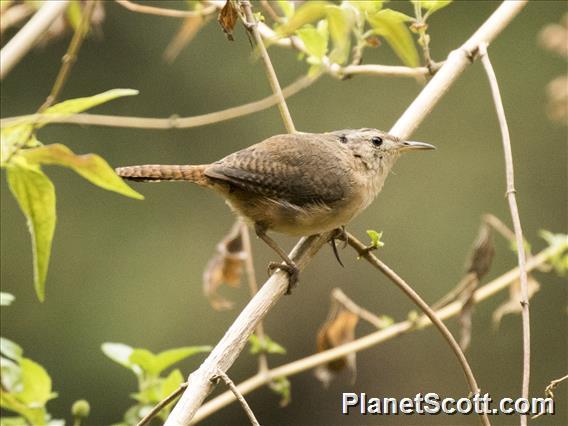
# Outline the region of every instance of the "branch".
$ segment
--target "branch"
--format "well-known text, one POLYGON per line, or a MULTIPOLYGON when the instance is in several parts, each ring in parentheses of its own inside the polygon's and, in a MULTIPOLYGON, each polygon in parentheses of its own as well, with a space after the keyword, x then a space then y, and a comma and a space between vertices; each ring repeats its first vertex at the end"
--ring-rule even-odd
MULTIPOLYGON (((285 293, 288 282, 288 275, 278 270, 266 283, 240 314, 203 364, 189 376, 189 389, 184 393, 166 421, 166 426, 188 425, 205 398, 212 390, 210 379, 218 369, 225 371, 230 367, 242 350, 248 337, 257 325, 285 293)), ((522 9, 527 1, 510 2, 505 0, 499 7, 470 39, 459 49, 451 53, 448 59, 391 130, 391 133, 404 138, 408 137, 422 121, 471 61, 479 43, 492 41, 522 9)), ((326 233, 321 235, 302 238, 290 255, 302 270, 333 233, 326 233)))
MULTIPOLYGON (((502 135, 502 141, 505 159, 507 187, 506 195, 511 213, 516 241, 517 252, 520 275, 522 318, 523 340, 523 363, 522 386, 522 398, 527 399, 529 395, 530 373, 530 325, 528 280, 526 268, 524 241, 518 208, 515 194, 516 192, 514 184, 514 170, 510 137, 504 109, 495 73, 491 64, 487 51, 487 43, 482 43, 479 47, 479 53, 489 81, 502 135)), ((528 416, 524 413, 521 417, 521 425, 526 426, 528 416)))
POLYGON ((56 101, 59 96, 68 77, 72 67, 76 60, 78 52, 88 31, 92 13, 96 4, 96 0, 89 0, 84 9, 81 20, 73 36, 68 49, 62 59, 62 65, 56 78, 56 80, 49 95, 38 111, 39 114, 44 111, 56 101))
POLYGON ((145 426, 164 408, 179 396, 187 386, 187 382, 183 382, 178 388, 152 408, 152 410, 145 415, 137 424, 137 426, 145 426))
POLYGON ((416 78, 429 76, 431 71, 426 67, 417 67, 395 66, 374 64, 364 65, 349 65, 343 67, 337 64, 332 64, 327 71, 333 76, 337 78, 341 78, 349 76, 360 75, 366 75, 388 77, 412 77, 416 78))
MULTIPOLYGON (((255 271, 251 245, 249 227, 243 222, 241 222, 241 232, 243 244, 243 249, 246 253, 245 268, 251 296, 251 299, 258 291, 258 286, 255 271)), ((268 369, 268 363, 267 354, 263 352, 258 353, 259 368, 259 372, 266 372, 268 369)), ((265 333, 264 332, 264 328, 262 322, 260 321, 257 326, 255 332, 260 340, 264 340, 265 333)))
POLYGON ((17 34, 4 46, 0 52, 0 80, 4 79, 11 70, 25 55, 56 19, 61 15, 68 5, 69 0, 46 0, 42 6, 17 34))
MULTIPOLYGON (((428 318, 422 317, 417 320, 408 320, 394 324, 388 327, 359 338, 347 344, 297 360, 270 370, 265 375, 257 374, 237 385, 240 392, 245 395, 263 386, 278 377, 287 377, 301 373, 352 353, 368 349, 407 333, 421 330, 433 324, 428 318)), ((518 279, 520 271, 516 267, 475 291, 473 302, 477 304, 496 295, 518 279)), ((196 423, 236 400, 231 392, 225 392, 202 406, 195 416, 192 423, 196 423)), ((529 260, 526 268, 531 271, 546 263, 549 259, 561 250, 565 250, 566 246, 552 246, 545 249, 529 260)), ((439 319, 444 320, 454 317, 460 313, 462 306, 461 301, 456 301, 435 312, 439 319)))
MULTIPOLYGON (((364 258, 375 267, 381 271, 409 297, 425 314, 440 332, 449 345, 456 356, 460 364, 468 382, 472 396, 481 392, 473 374, 473 372, 465 356, 458 343, 442 321, 436 315, 436 314, 420 296, 400 277, 391 269, 365 248, 368 248, 348 232, 347 235, 347 242, 358 252, 359 256, 364 258)), ((483 425, 490 425, 487 414, 481 413, 483 425)))
MULTIPOLYGON (((231 379, 222 371, 218 369, 217 377, 220 377, 230 389, 230 390, 234 395, 241 405, 245 412, 249 418, 252 425, 255 426, 260 426, 260 424, 256 418, 250 407, 231 379)), ((215 376, 212 380, 216 380, 215 376)))
POLYGON ((266 73, 273 93, 278 97, 278 106, 285 126, 288 133, 295 133, 296 130, 286 103, 277 77, 263 41, 258 29, 258 23, 252 12, 251 6, 249 0, 241 0, 240 3, 245 13, 247 26, 252 33, 264 64, 266 73))
POLYGON ((197 17, 213 13, 218 9, 214 6, 211 6, 200 11, 186 11, 171 9, 156 7, 134 3, 128 0, 114 0, 121 6, 131 11, 146 14, 150 14, 159 16, 181 18, 197 17))
POLYGON ((369 311, 363 308, 357 304, 352 300, 339 288, 334 288, 331 293, 331 296, 346 309, 361 318, 368 322, 377 328, 382 329, 386 328, 385 325, 385 321, 376 315, 369 311))
MULTIPOLYGON (((198 127, 236 118, 255 113, 276 105, 279 101, 279 96, 271 95, 260 100, 219 111, 190 117, 151 118, 141 117, 133 117, 91 114, 78 114, 70 116, 49 117, 49 123, 66 123, 84 125, 89 125, 130 128, 159 129, 175 129, 198 127)), ((303 76, 282 90, 284 97, 289 97, 312 85, 320 76, 303 76)), ((43 117, 39 114, 28 115, 5 118, 0 120, 0 126, 4 127, 16 124, 20 121, 34 121, 43 117)))

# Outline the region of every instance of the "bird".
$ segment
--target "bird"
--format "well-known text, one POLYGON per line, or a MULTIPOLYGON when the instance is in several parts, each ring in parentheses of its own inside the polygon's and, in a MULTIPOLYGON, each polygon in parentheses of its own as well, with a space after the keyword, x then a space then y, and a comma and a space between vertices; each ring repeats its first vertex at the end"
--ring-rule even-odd
POLYGON ((281 257, 284 263, 271 262, 268 270, 281 269, 289 274, 288 294, 296 284, 299 272, 298 267, 266 232, 271 231, 292 236, 307 236, 341 229, 360 213, 368 207, 382 189, 386 178, 401 153, 408 151, 436 149, 433 145, 423 142, 407 141, 377 129, 363 128, 338 130, 324 133, 296 133, 275 135, 253 145, 233 153, 213 163, 196 165, 136 165, 116 168, 116 173, 124 179, 141 182, 178 181, 190 182, 215 191, 225 199, 230 208, 254 228, 256 234, 281 257))

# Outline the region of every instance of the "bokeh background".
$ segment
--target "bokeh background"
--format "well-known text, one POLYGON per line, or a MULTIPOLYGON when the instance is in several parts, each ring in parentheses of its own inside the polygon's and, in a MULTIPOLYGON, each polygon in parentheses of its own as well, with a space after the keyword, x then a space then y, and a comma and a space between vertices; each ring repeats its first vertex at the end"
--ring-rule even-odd
MULTIPOLYGON (((56 185, 58 219, 47 285, 47 301, 39 304, 33 291, 30 242, 24 218, 7 189, 4 173, 1 185, 1 289, 16 295, 16 303, 2 310, 2 335, 23 345, 26 355, 47 367, 59 397, 48 404, 55 418, 67 418, 72 401, 86 397, 93 408, 88 424, 101 425, 119 421, 132 402, 128 395, 136 389, 133 374, 106 358, 99 348, 103 342, 122 342, 157 352, 174 346, 216 344, 248 299, 247 286, 223 292, 236 302, 234 311, 214 312, 201 292, 202 272, 216 245, 233 224, 233 216, 220 198, 195 186, 180 184, 134 185, 147 199, 139 202, 94 187, 70 171, 52 167, 46 170, 56 185)), ((412 137, 436 144, 438 151, 402 157, 377 200, 348 229, 363 239, 370 228, 384 231, 385 246, 378 254, 431 303, 458 283, 482 214, 491 212, 510 224, 505 194, 504 165, 499 130, 482 65, 475 63, 464 73, 412 137)), ((82 97, 113 88, 136 88, 141 95, 114 101, 93 112, 153 117, 186 116, 210 112, 262 98, 271 92, 260 63, 251 59, 251 47, 242 28, 237 29, 235 42, 228 42, 215 21, 204 28, 171 66, 162 60, 162 51, 181 25, 179 20, 132 13, 108 1, 101 38, 86 40, 62 98, 82 97)), ((546 113, 545 84, 567 70, 564 60, 541 48, 536 40, 541 27, 559 21, 567 9, 565 2, 531 2, 489 49, 498 76, 512 136, 520 214, 525 233, 535 252, 545 246, 537 231, 567 232, 567 127, 549 122, 546 113)), ((358 376, 354 385, 345 374, 325 390, 309 371, 292 378, 292 403, 279 409, 277 396, 265 387, 246 397, 262 424, 479 424, 476 416, 390 417, 340 416, 341 392, 401 397, 423 392, 458 397, 468 394, 461 369, 437 331, 429 329, 409 334, 358 354, 358 376)), ((276 108, 238 119, 193 129, 160 131, 55 125, 42 129, 39 136, 44 143, 62 142, 78 153, 98 152, 114 166, 145 163, 206 163, 285 130, 276 108)), ((369 310, 401 320, 415 307, 397 288, 347 249, 341 252, 346 268, 339 266, 326 246, 302 275, 300 287, 272 310, 265 322, 268 334, 287 348, 288 354, 269 357, 274 367, 315 352, 315 334, 327 315, 330 290, 337 286, 369 310)), ((412 79, 359 77, 343 81, 324 76, 313 86, 288 100, 298 130, 315 132, 362 127, 389 129, 422 87, 412 79)), ((507 315, 497 331, 491 324, 491 313, 507 296, 505 291, 475 308, 472 344, 467 354, 481 387, 495 398, 519 396, 521 385, 521 317, 507 315)), ((543 288, 531 301, 532 337, 532 396, 541 396, 548 382, 567 373, 566 283, 553 274, 535 274, 543 288)), ((2 117, 34 112, 48 94, 69 41, 69 36, 30 53, 2 83, 2 117)), ((430 21, 432 56, 439 61, 464 41, 499 4, 494 2, 457 2, 436 14, 430 21)), ((307 71, 294 52, 274 47, 269 51, 283 86, 307 71)), ((496 237, 497 256, 485 282, 514 267, 517 261, 507 242, 496 237)), ((233 404, 205 420, 203 424, 247 424, 240 406, 233 404)), ((538 419, 539 424, 568 424, 567 385, 558 387, 557 416, 538 419)), ((236 383, 255 373, 256 359, 245 351, 229 372, 236 383)), ((265 280, 265 264, 275 257, 259 241, 253 241, 258 280, 265 280)), ((366 52, 366 63, 399 63, 386 45, 366 52)), ((185 374, 195 369, 204 357, 199 355, 180 365, 185 374)), ((494 417, 495 424, 518 424, 517 417, 494 417)), ((411 12, 409 2, 391 2, 390 7, 411 12)), ((276 237, 283 246, 291 248, 295 239, 276 237)), ((360 336, 373 330, 362 322, 356 332, 360 336)), ((181 2, 158 2, 164 7, 179 7, 181 2)), ((456 320, 449 320, 450 329, 457 331, 456 320)))

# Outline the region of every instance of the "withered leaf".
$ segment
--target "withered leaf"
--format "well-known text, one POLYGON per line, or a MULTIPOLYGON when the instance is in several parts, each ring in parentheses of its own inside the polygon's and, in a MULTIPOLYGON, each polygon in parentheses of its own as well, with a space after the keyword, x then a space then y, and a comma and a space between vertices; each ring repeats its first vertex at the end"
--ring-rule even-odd
POLYGON ((238 19, 238 11, 232 0, 227 0, 224 7, 221 10, 218 16, 218 21, 223 30, 227 37, 229 41, 234 41, 233 32, 235 26, 238 19))
MULTIPOLYGON (((321 352, 344 344, 353 341, 355 337, 355 329, 359 319, 357 315, 341 307, 333 306, 334 311, 320 329, 317 336, 317 351, 321 352)), ((334 360, 315 369, 315 376, 327 387, 336 374, 346 367, 352 372, 352 376, 354 381, 356 370, 356 356, 354 352, 345 357, 334 360)))
MULTIPOLYGON (((496 308, 492 316, 493 324, 497 330, 504 315, 508 314, 519 313, 522 311, 521 298, 521 291, 520 280, 517 280, 509 286, 509 299, 496 308)), ((540 289, 540 284, 536 281, 532 275, 528 275, 528 293, 529 301, 540 289)))
POLYGON ((222 297, 218 292, 219 288, 224 284, 234 288, 239 287, 243 267, 246 254, 243 249, 243 246, 240 223, 237 222, 226 237, 217 245, 217 252, 208 263, 203 275, 203 290, 212 307, 217 310, 226 310, 232 308, 233 304, 232 302, 222 297))
POLYGON ((477 238, 472 248, 468 266, 467 267, 467 273, 472 272, 476 274, 478 279, 481 279, 490 269, 495 252, 495 249, 493 243, 493 232, 491 227, 486 223, 482 221, 477 238))

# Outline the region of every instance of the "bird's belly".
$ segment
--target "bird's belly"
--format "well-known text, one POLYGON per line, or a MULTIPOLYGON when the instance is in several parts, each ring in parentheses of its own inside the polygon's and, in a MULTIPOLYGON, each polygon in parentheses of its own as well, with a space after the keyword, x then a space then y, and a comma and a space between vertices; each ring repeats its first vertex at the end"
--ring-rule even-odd
POLYGON ((298 206, 283 202, 264 198, 259 200, 251 199, 245 200, 241 197, 230 197, 227 201, 230 207, 237 213, 252 223, 258 223, 273 231, 293 236, 304 236, 322 233, 336 229, 346 224, 364 208, 362 203, 352 200, 348 203, 337 203, 333 206, 322 204, 311 204, 304 206, 298 206))

